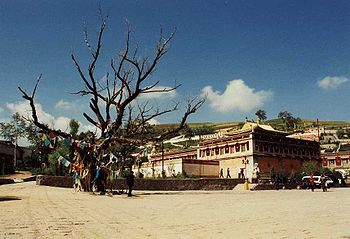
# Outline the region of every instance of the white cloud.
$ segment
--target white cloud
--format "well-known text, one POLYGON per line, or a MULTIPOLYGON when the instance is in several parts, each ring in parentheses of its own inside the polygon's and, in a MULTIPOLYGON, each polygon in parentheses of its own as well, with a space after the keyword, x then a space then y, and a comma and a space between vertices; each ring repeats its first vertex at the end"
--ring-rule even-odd
POLYGON ((90 124, 88 125, 84 125, 80 124, 79 131, 84 132, 90 131, 94 133, 96 132, 97 133, 101 132, 100 131, 97 127, 90 124))
MULTIPOLYGON (((67 117, 63 116, 55 117, 52 115, 48 113, 43 110, 41 105, 39 104, 35 104, 36 108, 37 114, 39 121, 48 124, 50 128, 51 127, 56 129, 60 129, 63 131, 68 131, 69 129, 69 123, 71 119, 67 117)), ((32 113, 31 108, 28 102, 26 101, 21 101, 23 102, 11 103, 7 103, 6 106, 11 112, 12 114, 17 112, 21 115, 29 119, 32 119, 32 113)), ((80 130, 89 129, 89 126, 85 126, 80 121, 79 123, 81 127, 80 130)))
MULTIPOLYGON (((11 112, 13 114, 17 112, 21 115, 29 119, 33 118, 32 117, 32 113, 31 108, 28 101, 23 101, 22 102, 14 103, 7 103, 6 106, 11 112)), ((54 126, 55 118, 55 117, 48 113, 44 112, 41 105, 39 104, 35 104, 36 109, 39 120, 50 125, 51 127, 54 126)))
POLYGON ((235 110, 242 112, 248 112, 256 108, 261 107, 264 103, 272 98, 273 92, 269 90, 267 91, 263 90, 259 91, 255 91, 255 89, 250 87, 246 85, 244 81, 239 79, 229 81, 223 94, 217 91, 213 91, 213 86, 207 86, 202 89, 202 96, 206 96, 210 107, 214 110, 218 112, 224 113, 231 112, 235 110))
POLYGON ((330 76, 328 76, 324 78, 323 79, 318 81, 317 83, 319 87, 326 90, 330 89, 334 89, 350 80, 349 79, 345 77, 340 77, 336 76, 332 77, 330 76))
MULTIPOLYGON (((166 99, 175 98, 177 94, 176 90, 172 90, 174 91, 167 92, 163 92, 145 93, 140 95, 141 98, 144 99, 148 100, 151 99, 166 99)), ((153 90, 168 90, 172 88, 173 87, 165 86, 157 86, 152 89, 153 90)))
POLYGON ((153 118, 151 119, 147 122, 151 125, 156 125, 160 124, 158 120, 157 122, 157 120, 153 118))
POLYGON ((74 103, 66 101, 65 101, 62 99, 56 103, 55 108, 58 109, 69 110, 74 108, 74 103))
POLYGON ((63 116, 61 116, 57 118, 54 121, 54 126, 52 127, 60 129, 67 132, 68 130, 69 132, 69 123, 71 119, 63 116))

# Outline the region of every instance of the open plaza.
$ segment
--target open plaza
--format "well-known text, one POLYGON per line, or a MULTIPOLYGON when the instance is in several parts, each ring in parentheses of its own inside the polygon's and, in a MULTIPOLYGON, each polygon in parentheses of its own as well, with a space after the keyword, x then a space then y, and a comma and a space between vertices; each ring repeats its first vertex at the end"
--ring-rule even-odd
POLYGON ((127 197, 126 194, 110 196, 93 195, 86 192, 76 192, 72 189, 42 186, 38 186, 33 182, 0 185, 0 238, 350 238, 350 190, 346 188, 333 188, 324 194, 320 188, 314 192, 307 190, 244 191, 240 183, 234 190, 212 191, 135 191, 133 197, 127 197))

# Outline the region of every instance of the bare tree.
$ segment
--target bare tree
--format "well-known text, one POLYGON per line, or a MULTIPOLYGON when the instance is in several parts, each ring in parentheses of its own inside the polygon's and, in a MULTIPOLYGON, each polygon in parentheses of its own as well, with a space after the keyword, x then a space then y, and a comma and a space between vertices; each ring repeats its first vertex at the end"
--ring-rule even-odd
MULTIPOLYGON (((91 112, 83 112, 83 116, 93 125, 99 128, 103 140, 101 144, 107 144, 111 143, 141 145, 150 141, 161 141, 176 134, 186 126, 186 122, 189 116, 197 111, 203 104, 205 100, 196 98, 188 100, 185 112, 176 128, 160 132, 156 132, 148 123, 153 118, 179 110, 180 106, 179 102, 175 102, 172 107, 164 109, 152 106, 147 102, 140 104, 137 99, 143 94, 164 93, 168 93, 179 88, 180 84, 176 84, 171 88, 159 88, 159 81, 151 82, 149 78, 162 58, 167 52, 171 41, 175 34, 175 30, 165 37, 161 28, 160 35, 153 56, 141 56, 138 52, 138 47, 131 47, 131 31, 128 23, 127 27, 124 50, 118 55, 117 59, 111 59, 110 65, 111 73, 107 72, 105 83, 98 82, 95 72, 97 63, 100 58, 104 34, 108 17, 102 19, 95 48, 90 43, 87 30, 84 33, 84 41, 91 55, 91 62, 85 71, 74 54, 70 55, 83 83, 83 89, 74 93, 83 96, 87 96, 91 98, 89 104, 91 112)), ((53 132, 57 135, 65 137, 74 137, 68 133, 58 130, 52 129, 38 119, 35 106, 35 96, 38 85, 42 78, 40 74, 31 95, 18 86, 23 98, 29 101, 32 111, 32 117, 35 125, 46 132, 53 132)))

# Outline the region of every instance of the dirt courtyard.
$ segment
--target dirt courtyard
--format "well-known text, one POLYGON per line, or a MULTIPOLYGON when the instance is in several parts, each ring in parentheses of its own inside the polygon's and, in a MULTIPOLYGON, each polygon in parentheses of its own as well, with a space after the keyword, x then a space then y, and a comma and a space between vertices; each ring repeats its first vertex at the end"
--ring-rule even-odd
POLYGON ((231 191, 197 191, 169 192, 135 191, 135 196, 130 198, 125 195, 106 196, 92 195, 88 193, 76 193, 72 189, 37 186, 34 182, 0 185, 0 238, 350 238, 350 188, 335 188, 324 194, 320 189, 314 192, 303 190, 258 191, 244 191, 239 188, 231 191))

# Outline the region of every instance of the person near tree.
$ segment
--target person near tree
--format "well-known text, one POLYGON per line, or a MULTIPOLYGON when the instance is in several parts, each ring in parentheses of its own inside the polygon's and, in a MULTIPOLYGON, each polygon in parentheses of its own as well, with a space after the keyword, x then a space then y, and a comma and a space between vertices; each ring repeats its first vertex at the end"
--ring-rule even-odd
POLYGON ((126 181, 128 188, 128 197, 131 197, 132 195, 132 189, 134 185, 134 179, 135 177, 132 170, 129 171, 131 172, 127 175, 126 180, 126 181))

